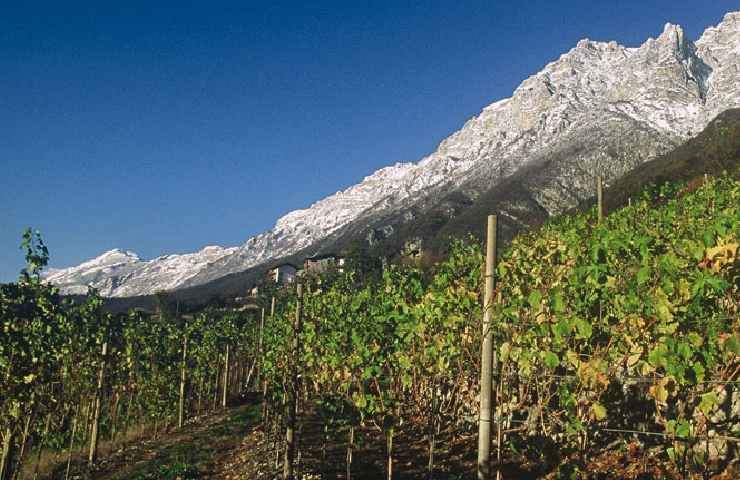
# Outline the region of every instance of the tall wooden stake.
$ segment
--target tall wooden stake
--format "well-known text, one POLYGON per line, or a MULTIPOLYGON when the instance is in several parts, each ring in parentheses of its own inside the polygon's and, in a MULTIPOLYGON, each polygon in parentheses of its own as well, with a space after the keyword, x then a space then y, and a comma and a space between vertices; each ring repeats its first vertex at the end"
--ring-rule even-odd
POLYGON ((225 409, 227 405, 228 388, 229 374, 229 366, 230 346, 227 344, 226 346, 224 368, 223 388, 222 407, 225 409))
POLYGON ((186 334, 183 343, 183 347, 180 382, 179 394, 178 417, 178 427, 182 428, 184 423, 185 409, 186 369, 187 361, 188 338, 186 334))
MULTIPOLYGON (((263 401, 262 415, 263 421, 266 420, 268 411, 267 398, 266 396, 267 392, 267 379, 262 379, 262 403, 263 401)), ((275 312, 276 304, 276 300, 273 295, 271 303, 270 317, 273 321, 275 312)))
POLYGON ((481 480, 489 480, 491 476, 491 463, 490 459, 491 437, 492 400, 493 384, 493 336, 491 314, 493 300, 494 280, 494 275, 496 259, 497 219, 495 215, 488 216, 485 280, 484 313, 482 329, 483 338, 481 356, 480 398, 477 478, 481 480))
MULTIPOLYGON (((261 311, 261 316, 259 333, 258 346, 259 361, 262 362, 263 352, 263 340, 265 320, 265 308, 263 307, 261 311)), ((257 365, 257 372, 256 377, 258 380, 261 376, 261 365, 257 365)), ((259 382, 256 383, 259 385, 259 382)))
POLYGON ((248 392, 252 381, 253 372, 257 371, 254 376, 258 387, 260 384, 260 368, 258 364, 262 359, 262 352, 263 334, 265 318, 265 306, 261 310, 261 317, 258 335, 258 348, 246 378, 245 386, 248 392))
POLYGON ((13 480, 17 479, 22 465, 27 444, 30 426, 34 413, 35 406, 34 405, 34 396, 32 393, 31 400, 31 407, 30 411, 26 416, 25 421, 25 425, 23 430, 21 444, 20 449, 13 474, 12 478, 13 480))
POLYGON ((351 469, 353 453, 354 443, 354 425, 350 425, 348 437, 348 440, 346 456, 346 480, 351 480, 351 469))
MULTIPOLYGON (((12 451, 12 446, 14 442, 13 435, 13 427, 8 426, 2 436, 2 450, 0 454, 0 480, 7 480, 11 473, 10 470, 12 451)), ((6 384, 11 379, 12 365, 8 365, 5 377, 6 384)), ((17 403, 14 409, 14 417, 17 418, 18 406, 17 403)))
POLYGON ((14 441, 12 428, 8 426, 2 438, 3 443, 2 456, 0 460, 0 480, 4 480, 9 479, 12 474, 11 469, 12 448, 14 441))
POLYGON ((37 455, 32 479, 36 480, 38 478, 40 462, 43 451, 44 446, 45 446, 50 426, 52 415, 50 411, 49 413, 47 413, 45 425, 43 433, 40 439, 39 445, 37 451, 37 455))
POLYGON ((82 398, 80 398, 80 402, 77 404, 74 415, 72 425, 72 429, 69 446, 67 459, 67 463, 65 476, 65 480, 69 479, 72 457, 73 452, 74 448, 74 442, 77 430, 78 424, 78 419, 80 411, 80 406, 82 398))
POLYGON ((603 179, 600 174, 597 178, 597 193, 598 215, 598 223, 602 223, 604 217, 603 194, 603 179))
POLYGON ((294 467, 293 462, 295 454, 296 441, 295 434, 295 426, 297 411, 297 399, 299 391, 298 385, 297 366, 296 360, 299 353, 299 336, 302 326, 302 303, 303 285, 299 283, 297 286, 297 301, 293 328, 292 349, 292 357, 290 365, 290 372, 291 384, 287 396, 286 441, 286 445, 283 470, 283 480, 294 480, 294 467))
POLYGON ((97 461, 98 449, 99 425, 102 398, 102 394, 108 345, 105 341, 102 346, 102 353, 100 362, 100 366, 98 374, 98 381, 95 395, 93 416, 92 423, 90 446, 88 458, 88 463, 93 464, 97 461))

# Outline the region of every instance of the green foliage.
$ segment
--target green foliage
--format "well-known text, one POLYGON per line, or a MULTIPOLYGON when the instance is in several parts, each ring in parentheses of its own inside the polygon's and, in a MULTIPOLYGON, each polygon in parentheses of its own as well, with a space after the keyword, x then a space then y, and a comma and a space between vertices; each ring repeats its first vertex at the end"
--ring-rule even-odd
POLYGON ((29 282, 39 283, 41 270, 48 264, 49 253, 41 237, 40 231, 34 230, 29 227, 24 231, 22 242, 20 248, 25 250, 26 267, 21 270, 20 278, 22 282, 31 283, 29 282))
MULTIPOLYGON (((537 231, 519 236, 503 253, 498 264, 495 334, 504 386, 500 415, 536 424, 565 447, 581 445, 584 431, 592 431, 597 439, 601 427, 625 427, 626 417, 652 430, 668 432, 670 422, 680 422, 676 435, 694 435, 696 425, 706 428, 705 419, 718 407, 718 395, 712 388, 736 377, 738 362, 738 261, 740 183, 726 175, 686 193, 681 185, 648 188, 643 198, 596 225, 594 212, 556 219, 537 231)), ((451 246, 449 258, 434 267, 430 276, 411 266, 390 266, 381 278, 359 284, 351 274, 309 289, 304 299, 305 322, 301 340, 301 377, 318 396, 327 418, 341 423, 370 422, 385 431, 405 418, 429 418, 461 424, 461 418, 474 418, 476 410, 483 254, 475 241, 457 241, 451 246)), ((270 384, 276 393, 283 391, 289 352, 291 302, 283 315, 276 316, 265 350, 271 366, 270 384)))
POLYGON ((179 462, 172 464, 159 466, 156 472, 145 473, 134 477, 137 480, 193 480, 202 478, 200 471, 195 467, 183 462, 179 462))
MULTIPOLYGON (((282 412, 285 395, 293 388, 290 372, 297 370, 303 392, 315 401, 319 413, 332 430, 368 424, 390 435, 400 423, 421 422, 432 431, 444 424, 468 430, 476 419, 482 311, 483 255, 479 243, 471 239, 453 241, 447 258, 428 269, 396 264, 368 276, 360 267, 309 280, 303 295, 303 325, 299 332, 292 331, 298 299, 291 289, 275 290, 275 315, 267 315, 261 335, 257 315, 212 308, 186 317, 162 295, 157 317, 134 312, 114 318, 102 311, 102 299, 92 290, 83 304, 63 302, 54 288, 38 280, 49 256, 38 234, 24 234, 28 265, 19 283, 0 286, 0 394, 0 427, 18 430, 24 417, 38 405, 53 412, 60 431, 77 403, 92 396, 103 341, 109 342, 106 396, 127 399, 125 411, 141 417, 164 422, 175 417, 184 342, 189 341, 187 361, 189 408, 214 400, 227 344, 239 362, 257 362, 271 412, 282 412)), ((672 440, 667 455, 679 458, 686 447, 678 443, 706 433, 723 399, 723 382, 738 380, 740 347, 738 242, 740 237, 740 182, 726 175, 686 192, 680 184, 650 189, 643 198, 595 223, 595 212, 555 219, 537 231, 518 236, 501 255, 497 270, 493 318, 501 401, 497 417, 523 423, 511 444, 523 445, 529 438, 551 438, 562 448, 582 448, 586 438, 598 439, 603 427, 624 428, 638 423, 645 429, 664 432, 672 440)))
MULTIPOLYGON (((119 431, 127 424, 151 420, 166 422, 176 419, 183 346, 186 336, 192 340, 186 366, 189 372, 190 411, 195 410, 195 398, 203 399, 217 388, 215 375, 223 365, 222 354, 227 343, 232 346, 234 363, 245 360, 247 350, 254 354, 254 346, 247 340, 254 338, 255 321, 238 312, 206 311, 197 316, 189 323, 162 299, 164 307, 156 317, 133 311, 126 315, 114 317, 103 310, 103 299, 91 288, 81 304, 63 299, 54 287, 41 281, 40 271, 48 263, 48 252, 38 232, 27 229, 23 236, 27 265, 23 270, 18 283, 0 285, 0 431, 11 431, 17 443, 26 418, 34 419, 29 425, 31 438, 42 439, 48 447, 60 449, 69 444, 73 419, 82 420, 81 416, 95 394, 101 364, 106 364, 102 395, 110 401, 102 411, 100 427, 103 437, 110 437, 115 423, 119 431), (44 433, 46 417, 50 419, 50 433, 44 433), (107 342, 107 355, 102 357, 102 345, 107 342)), ((82 442, 79 428, 77 442, 82 442)))
POLYGON ((623 427, 625 418, 618 415, 641 405, 641 415, 630 412, 630 421, 683 438, 706 432, 708 422, 718 405, 724 382, 737 380, 739 271, 737 258, 740 229, 740 183, 728 176, 711 180, 688 194, 680 184, 647 190, 643 198, 609 216, 602 224, 595 225, 594 214, 564 217, 552 221, 538 231, 519 236, 504 253, 498 266, 501 300, 497 306, 499 323, 496 335, 504 371, 515 373, 507 385, 511 392, 520 392, 503 408, 515 415, 527 408, 542 415, 544 427, 551 435, 563 434, 574 446, 580 443, 580 431, 591 428, 598 437, 599 426, 623 427), (645 410, 646 400, 652 400, 653 410, 645 410))

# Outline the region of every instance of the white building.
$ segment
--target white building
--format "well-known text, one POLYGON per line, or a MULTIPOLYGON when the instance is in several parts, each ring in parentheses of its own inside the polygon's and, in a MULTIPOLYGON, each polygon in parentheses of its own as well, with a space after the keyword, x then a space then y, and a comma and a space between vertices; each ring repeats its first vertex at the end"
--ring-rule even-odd
POLYGON ((277 285, 280 286, 291 284, 295 281, 297 271, 297 267, 295 265, 288 263, 284 263, 272 268, 268 273, 268 278, 277 285))
POLYGON ((304 270, 306 274, 319 274, 325 272, 330 269, 335 268, 341 273, 345 264, 345 259, 332 254, 326 254, 322 255, 318 255, 304 259, 304 270))

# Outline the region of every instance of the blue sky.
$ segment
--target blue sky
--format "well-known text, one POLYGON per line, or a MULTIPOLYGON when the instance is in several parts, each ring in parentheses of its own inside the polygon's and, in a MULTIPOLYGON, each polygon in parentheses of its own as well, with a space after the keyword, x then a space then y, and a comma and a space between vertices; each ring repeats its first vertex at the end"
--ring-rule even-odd
POLYGON ((517 84, 584 38, 614 40, 632 46, 660 33, 665 22, 680 23, 693 39, 707 26, 718 23, 725 12, 740 9, 738 1, 529 1, 219 2, 4 2, 0 15, 0 281, 14 280, 21 266, 20 235, 27 224, 41 230, 50 249, 52 266, 70 266, 119 246, 146 257, 197 250, 208 244, 235 245, 270 227, 279 216, 353 184, 380 167, 400 161, 417 160, 434 150, 437 144, 493 100, 509 96, 517 84))

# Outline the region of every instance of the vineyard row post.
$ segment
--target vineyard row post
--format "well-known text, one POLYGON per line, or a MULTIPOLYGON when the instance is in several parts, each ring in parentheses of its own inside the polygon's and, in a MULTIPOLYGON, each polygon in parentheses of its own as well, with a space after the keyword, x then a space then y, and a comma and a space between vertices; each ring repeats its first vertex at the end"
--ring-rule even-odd
POLYGON ((103 341, 101 356, 95 395, 94 406, 90 440, 90 448, 88 458, 88 463, 93 464, 97 461, 98 449, 99 426, 102 400, 102 395, 108 346, 108 341, 103 341))
MULTIPOLYGON (((11 466, 11 462, 13 454, 14 435, 13 434, 13 425, 8 425, 3 435, 2 439, 3 443, 2 456, 0 460, 0 480, 6 480, 12 475, 11 466)), ((13 409, 13 416, 17 417, 19 410, 17 404, 13 409)))
POLYGON ((225 349, 224 367, 223 378, 223 384, 222 407, 224 410, 227 406, 227 404, 229 381, 229 372, 230 350, 230 346, 227 342, 225 349))
MULTIPOLYGON (((261 311, 258 342, 258 357, 260 362, 263 357, 263 343, 265 320, 265 316, 266 312, 264 306, 261 311)), ((258 364, 258 362, 255 362, 257 369, 256 380, 257 378, 257 385, 259 385, 259 380, 261 377, 262 371, 261 365, 258 364)))
POLYGON ((495 285, 494 271, 495 272, 497 240, 497 215, 489 215, 487 225, 487 238, 485 276, 484 310, 482 326, 482 332, 483 338, 481 350, 481 363, 478 448, 477 475, 478 480, 489 480, 491 476, 491 432, 493 380, 493 353, 494 349, 493 342, 492 319, 493 293, 495 285))
POLYGON ((297 398, 299 389, 297 371, 297 363, 300 345, 299 342, 299 336, 302 326, 302 303, 303 285, 298 282, 297 289, 297 295, 296 308, 293 326, 292 339, 292 358, 290 362, 290 385, 288 389, 287 401, 286 438, 285 453, 283 469, 283 480, 294 480, 294 467, 293 462, 295 454, 295 446, 296 442, 295 433, 295 426, 297 411, 297 398))
MULTIPOLYGON (((265 422, 267 421, 268 410, 267 403, 267 379, 262 377, 262 421, 265 422)), ((276 300, 273 294, 271 301, 270 316, 270 320, 274 322, 275 309, 276 305, 276 300)), ((260 354, 260 362, 263 359, 262 354, 260 354)))
POLYGON ((263 334, 266 310, 264 306, 261 309, 260 320, 258 332, 258 342, 257 349, 247 375, 244 387, 249 391, 253 376, 254 374, 255 383, 259 389, 260 381, 259 379, 260 375, 260 366, 258 365, 262 358, 262 352, 263 334))
POLYGON ((182 428, 184 423, 185 411, 185 396, 186 384, 187 362, 188 339, 187 332, 187 324, 185 327, 185 332, 183 336, 183 348, 180 379, 178 413, 178 427, 182 428))

